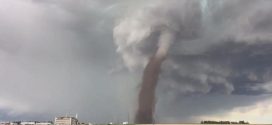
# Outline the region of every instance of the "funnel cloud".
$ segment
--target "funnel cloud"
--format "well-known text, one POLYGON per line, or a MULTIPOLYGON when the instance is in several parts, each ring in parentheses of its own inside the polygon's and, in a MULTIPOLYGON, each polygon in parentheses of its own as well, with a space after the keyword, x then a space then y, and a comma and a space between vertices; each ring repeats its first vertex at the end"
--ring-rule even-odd
POLYGON ((141 89, 139 95, 138 109, 136 113, 137 113, 135 119, 135 123, 145 124, 149 124, 154 123, 154 119, 153 117, 155 106, 155 92, 160 72, 160 68, 162 63, 166 57, 169 47, 170 47, 173 40, 173 35, 170 31, 166 30, 165 30, 161 32, 160 36, 157 50, 155 54, 150 58, 148 63, 144 71, 142 80, 141 89))

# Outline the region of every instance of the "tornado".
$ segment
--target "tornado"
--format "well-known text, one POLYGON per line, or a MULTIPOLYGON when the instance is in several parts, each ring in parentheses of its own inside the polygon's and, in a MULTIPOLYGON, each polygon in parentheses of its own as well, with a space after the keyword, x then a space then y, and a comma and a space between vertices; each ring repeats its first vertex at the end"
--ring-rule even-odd
POLYGON ((171 44, 173 39, 173 34, 169 31, 166 30, 162 32, 158 43, 158 47, 156 52, 155 53, 150 59, 144 70, 142 81, 141 88, 138 99, 138 108, 137 113, 135 117, 135 123, 140 124, 149 124, 154 123, 154 119, 155 99, 155 92, 157 84, 159 78, 160 70, 161 65, 165 59, 167 55, 168 50, 171 44))
POLYGON ((179 46, 171 47, 173 42, 176 45, 181 45, 182 42, 193 40, 201 36, 202 27, 201 22, 206 20, 201 18, 202 13, 199 0, 176 0, 166 1, 162 0, 159 2, 145 3, 144 7, 140 8, 118 20, 113 30, 114 41, 117 46, 116 52, 120 54, 124 65, 129 72, 134 73, 139 73, 143 74, 140 83, 140 90, 138 94, 136 109, 134 120, 135 123, 140 124, 147 124, 154 123, 154 114, 156 103, 155 93, 160 74, 161 67, 166 58, 170 56, 169 60, 172 61, 173 54, 181 51, 175 51, 173 50, 179 46), (167 52, 171 52, 171 54, 167 52))

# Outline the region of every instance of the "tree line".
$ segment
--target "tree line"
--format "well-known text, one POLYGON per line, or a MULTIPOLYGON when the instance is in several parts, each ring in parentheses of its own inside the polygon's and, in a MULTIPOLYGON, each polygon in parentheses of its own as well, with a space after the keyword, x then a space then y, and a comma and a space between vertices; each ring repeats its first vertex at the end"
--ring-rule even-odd
POLYGON ((241 121, 237 122, 231 121, 201 121, 201 124, 249 124, 249 122, 241 121))

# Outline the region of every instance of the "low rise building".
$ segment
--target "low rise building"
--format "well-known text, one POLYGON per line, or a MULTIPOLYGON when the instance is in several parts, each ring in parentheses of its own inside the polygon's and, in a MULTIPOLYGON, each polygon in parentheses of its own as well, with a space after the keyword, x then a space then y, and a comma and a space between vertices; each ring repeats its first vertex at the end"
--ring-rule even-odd
POLYGON ((24 125, 35 125, 37 123, 33 121, 34 122, 31 121, 29 122, 22 122, 19 124, 24 125))
POLYGON ((53 122, 49 121, 51 122, 37 122, 36 125, 53 125, 53 122))
POLYGON ((0 125, 10 125, 10 122, 0 122, 0 125))
POLYGON ((56 117, 55 120, 55 125, 79 125, 79 122, 77 118, 73 117, 56 117))

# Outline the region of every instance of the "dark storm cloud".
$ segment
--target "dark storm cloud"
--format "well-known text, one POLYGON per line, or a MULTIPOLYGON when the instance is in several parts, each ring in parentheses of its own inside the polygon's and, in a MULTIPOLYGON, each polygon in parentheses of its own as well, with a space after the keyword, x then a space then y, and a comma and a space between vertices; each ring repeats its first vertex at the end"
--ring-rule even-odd
MULTIPOLYGON (((170 94, 165 93, 160 95, 158 98, 158 104, 156 108, 155 118, 157 118, 157 121, 161 123, 180 123, 180 122, 184 123, 189 123, 193 121, 193 123, 199 123, 199 122, 204 119, 199 119, 198 116, 205 116, 213 114, 214 115, 221 116, 219 115, 224 115, 236 107, 242 107, 249 106, 256 103, 256 102, 264 100, 270 97, 268 96, 256 96, 238 95, 240 96, 234 95, 216 95, 218 94, 209 95, 189 96, 175 93, 179 96, 175 96, 175 97, 170 94)), ((236 116, 239 117, 241 116, 236 116)))
MULTIPOLYGON (((243 94, 247 95, 250 94, 265 94, 265 91, 256 90, 252 89, 259 84, 264 84, 270 81, 271 72, 272 66, 272 60, 269 58, 272 54, 271 48, 272 46, 271 41, 257 41, 251 44, 242 42, 235 42, 230 40, 227 42, 225 42, 211 46, 208 50, 198 55, 175 55, 168 59, 182 66, 178 68, 164 74, 163 77, 174 79, 182 87, 186 90, 183 85, 184 84, 191 87, 191 89, 198 88, 200 92, 209 93, 222 93, 243 94), (208 68, 202 68, 206 66, 208 68), (193 74, 189 74, 190 71, 193 74)), ((163 85, 168 86, 167 83, 162 83, 163 85)), ((197 92, 196 90, 191 92, 197 92)))
MULTIPOLYGON (((137 92, 138 76, 132 73, 122 72, 108 74, 109 71, 116 67, 124 67, 120 60, 120 56, 116 54, 113 38, 113 29, 123 15, 128 15, 132 12, 149 4, 154 5, 153 1, 137 0, 62 0, 58 1, 52 0, 2 0, 0 6, 0 81, 0 98, 1 120, 52 120, 56 116, 79 113, 79 119, 83 121, 97 122, 126 121, 129 113, 131 121, 134 114, 135 103, 137 92)), ((270 42, 271 20, 270 1, 240 0, 233 0, 229 2, 218 0, 218 4, 208 4, 219 11, 210 14, 215 18, 208 18, 212 23, 206 25, 205 33, 212 34, 198 41, 183 42, 174 46, 168 61, 164 65, 163 72, 158 90, 158 106, 156 112, 156 120, 162 122, 195 121, 190 117, 206 114, 216 114, 216 112, 227 112, 232 108, 250 105, 263 99, 262 94, 270 92, 271 60, 270 42), (237 36, 230 40, 220 39, 224 34, 220 34, 223 29, 228 36, 237 36), (224 94, 228 93, 233 95, 217 95, 217 93, 224 94), (240 17, 245 13, 245 19, 240 17), (244 43, 249 39, 250 43, 244 43), (250 22, 244 21, 248 18, 250 22), (169 71, 167 67, 174 70, 169 71), (246 34, 239 34, 240 31, 246 34)), ((144 60, 135 58, 139 61, 144 60)))
MULTIPOLYGON (((265 83, 270 80, 261 78, 269 73, 271 60, 269 58, 271 52, 269 48, 272 41, 270 34, 269 27, 272 23, 269 22, 270 18, 271 7, 266 5, 270 2, 264 1, 226 1, 222 0, 217 2, 207 1, 206 5, 200 9, 203 5, 202 1, 174 1, 162 4, 161 3, 141 9, 135 12, 134 16, 127 16, 115 27, 114 32, 115 43, 118 47, 117 51, 123 56, 124 63, 130 70, 143 68, 152 52, 150 51, 157 47, 157 42, 152 41, 155 34, 163 27, 172 30, 176 40, 175 40, 168 56, 168 62, 166 62, 162 72, 164 75, 161 81, 167 82, 166 87, 176 86, 175 88, 180 84, 180 91, 184 93, 203 93, 250 94, 250 90, 258 84, 265 83), (175 7, 179 5, 184 7, 175 7), (264 28, 264 25, 269 28, 264 28)), ((260 91, 251 92, 261 94, 260 91)))
MULTIPOLYGON (((145 66, 148 59, 158 44, 153 37, 161 27, 165 27, 174 31, 173 35, 177 38, 170 49, 167 60, 162 68, 162 73, 158 90, 159 99, 165 92, 173 96, 173 100, 182 100, 181 95, 200 95, 227 94, 234 102, 236 96, 249 95, 258 97, 264 94, 270 94, 271 82, 270 76, 271 64, 271 46, 272 40, 270 34, 270 26, 272 25, 270 17, 272 8, 268 5, 272 1, 255 1, 235 0, 225 1, 227 0, 212 1, 206 0, 205 6, 202 1, 198 1, 203 8, 197 10, 197 6, 191 7, 191 3, 187 1, 174 1, 164 2, 153 5, 151 4, 139 9, 132 15, 126 15, 120 23, 115 27, 114 32, 115 41, 118 48, 117 50, 123 58, 125 66, 131 70, 138 69, 145 66), (270 89, 264 89, 266 85, 270 89), (196 35, 193 31, 197 31, 196 35)), ((181 102, 181 104, 171 103, 168 107, 177 107, 186 102, 181 102)), ((220 105, 224 106, 233 102, 227 102, 219 101, 220 105)), ((220 109, 218 105, 214 110, 220 109)), ((163 119, 163 117, 159 117, 158 120, 163 119)), ((251 104, 256 100, 251 100, 251 104)), ((194 110, 194 108, 189 108, 189 110, 194 110)), ((158 115, 163 115, 162 111, 158 115)), ((157 102, 158 105, 163 102, 157 102)), ((199 113, 203 111, 197 110, 199 113)))

